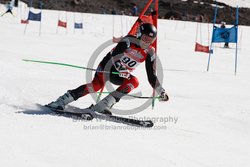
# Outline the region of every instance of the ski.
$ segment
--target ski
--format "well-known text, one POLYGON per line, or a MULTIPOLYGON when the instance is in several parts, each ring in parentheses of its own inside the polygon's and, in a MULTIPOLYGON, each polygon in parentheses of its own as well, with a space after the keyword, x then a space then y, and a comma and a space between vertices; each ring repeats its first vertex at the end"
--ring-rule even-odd
POLYGON ((64 111, 52 111, 57 115, 62 115, 70 117, 74 117, 78 119, 79 118, 85 120, 92 120, 93 119, 93 115, 89 113, 76 113, 64 111))
POLYGON ((82 109, 79 111, 75 111, 72 109, 78 109, 74 107, 70 107, 71 109, 70 111, 68 108, 65 110, 60 110, 54 109, 46 105, 44 106, 46 107, 52 111, 54 113, 51 113, 59 116, 61 116, 70 117, 79 119, 88 120, 92 120, 94 118, 92 114, 90 113, 89 109, 82 109))
POLYGON ((125 124, 138 126, 143 127, 153 127, 154 125, 152 121, 150 120, 140 120, 128 118, 123 117, 113 116, 112 115, 108 117, 110 117, 110 118, 115 120, 123 122, 125 124))
POLYGON ((99 113, 97 113, 95 112, 94 118, 101 119, 113 122, 120 123, 132 126, 142 127, 149 128, 154 126, 153 122, 150 120, 141 120, 129 118, 123 117, 112 115, 107 115, 99 113))
POLYGON ((48 106, 45 107, 49 108, 55 115, 70 117, 78 119, 87 120, 98 119, 113 122, 120 123, 132 126, 143 127, 147 128, 155 126, 151 120, 141 120, 129 118, 113 115, 104 114, 96 112, 88 108, 81 109, 81 108, 70 106, 68 106, 64 109, 66 110, 57 110, 52 108, 48 106))

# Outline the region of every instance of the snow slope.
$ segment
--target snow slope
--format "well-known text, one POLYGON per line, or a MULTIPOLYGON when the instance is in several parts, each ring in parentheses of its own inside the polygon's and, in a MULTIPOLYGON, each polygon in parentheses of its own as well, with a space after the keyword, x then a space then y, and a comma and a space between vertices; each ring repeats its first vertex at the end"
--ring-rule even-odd
MULTIPOLYGON (((96 48, 112 37, 112 24, 113 16, 106 15, 84 14, 85 26, 84 33, 72 29, 74 14, 69 12, 68 18, 70 27, 66 35, 62 28, 56 35, 57 11, 43 11, 42 35, 38 36, 39 24, 32 22, 27 28, 26 34, 24 36, 24 25, 19 24, 19 15, 15 18, 9 15, 0 18, 0 108, 0 166, 6 166, 10 167, 19 166, 33 167, 56 166, 64 167, 75 166, 91 166, 95 167, 104 166, 115 167, 138 166, 198 167, 233 167, 237 166, 248 167, 250 162, 249 158, 250 154, 249 144, 250 136, 250 70, 249 27, 239 27, 239 46, 238 71, 235 77, 234 72, 234 45, 230 44, 230 49, 221 48, 222 44, 215 47, 211 60, 210 71, 206 72, 208 55, 203 53, 195 53, 194 48, 196 28, 196 23, 164 20, 159 20, 159 40, 158 55, 163 66, 164 79, 163 84, 170 96, 170 101, 166 103, 157 102, 154 110, 149 107, 142 112, 132 115, 138 118, 150 118, 155 120, 155 129, 140 129, 101 120, 87 122, 49 115, 41 106, 50 102, 70 89, 75 88, 86 82, 86 71, 80 69, 50 65, 23 62, 22 58, 68 63, 87 67, 91 55, 96 48)), ((136 18, 115 16, 115 37, 126 33, 133 22, 136 18), (123 29, 121 29, 121 19, 123 19, 123 29)), ((152 90, 148 84, 143 64, 133 74, 139 77, 140 85, 134 92, 141 91, 143 96, 150 96, 152 90)), ((121 108, 134 108, 140 106, 146 100, 136 99, 134 100, 122 100, 114 107, 121 108)), ((86 96, 71 104, 75 107, 86 107, 95 102, 90 96, 86 96)), ((203 40, 207 42, 207 25, 202 25, 203 40)), ((102 58, 111 46, 98 57, 97 62, 102 58)))
POLYGON ((218 2, 222 2, 231 6, 236 7, 236 6, 241 7, 245 7, 250 8, 250 0, 217 0, 218 2))

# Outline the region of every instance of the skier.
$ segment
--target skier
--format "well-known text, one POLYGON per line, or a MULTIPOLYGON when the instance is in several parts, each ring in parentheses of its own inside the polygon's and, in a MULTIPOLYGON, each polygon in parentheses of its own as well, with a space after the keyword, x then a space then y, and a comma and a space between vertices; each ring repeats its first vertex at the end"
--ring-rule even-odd
POLYGON ((167 94, 159 82, 157 77, 155 74, 155 70, 154 66, 155 60, 155 51, 152 45, 155 40, 157 36, 157 30, 155 26, 149 23, 144 23, 139 26, 138 31, 136 36, 128 35, 121 39, 121 40, 114 49, 111 50, 103 59, 98 66, 97 71, 92 82, 81 86, 77 88, 72 90, 68 90, 65 94, 61 96, 55 101, 47 105, 50 108, 58 111, 59 110, 63 111, 66 105, 76 100, 81 97, 86 95, 90 93, 96 92, 103 88, 106 81, 110 81, 111 83, 116 85, 120 85, 116 90, 112 92, 96 104, 90 108, 93 109, 91 110, 105 114, 111 114, 110 110, 112 106, 120 100, 122 96, 124 96, 137 87, 138 87, 139 83, 136 77, 130 73, 141 63, 145 61, 146 69, 149 83, 156 91, 159 95, 159 100, 164 102, 169 99, 167 94), (103 73, 104 69, 105 71, 109 70, 111 73, 103 73), (120 75, 112 74, 112 72, 118 72, 120 75))
POLYGON ((10 2, 9 1, 6 5, 7 10, 6 11, 6 12, 1 15, 1 17, 8 13, 9 13, 13 16, 14 16, 12 12, 13 7, 12 6, 10 2))
MULTIPOLYGON (((221 22, 221 24, 220 28, 224 29, 225 28, 227 27, 225 25, 227 24, 225 22, 221 22)), ((224 48, 229 48, 229 44, 230 43, 226 42, 225 41, 224 48)))

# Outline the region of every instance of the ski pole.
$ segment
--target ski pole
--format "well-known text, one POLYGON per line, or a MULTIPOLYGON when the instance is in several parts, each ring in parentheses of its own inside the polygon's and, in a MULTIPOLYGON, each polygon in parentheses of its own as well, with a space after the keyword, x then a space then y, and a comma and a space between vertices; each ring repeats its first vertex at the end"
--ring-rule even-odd
POLYGON ((58 62, 42 61, 38 60, 22 59, 22 61, 29 62, 39 63, 46 64, 50 64, 64 66, 76 68, 88 70, 94 71, 102 73, 106 73, 117 74, 119 75, 119 72, 113 72, 105 71, 101 71, 96 69, 85 67, 75 65, 63 63, 58 62))
MULTIPOLYGON (((150 96, 140 96, 128 94, 125 94, 123 95, 128 96, 141 99, 154 99, 152 98, 157 99, 161 97, 157 96, 154 97, 150 96)), ((103 92, 101 93, 108 94, 112 92, 110 92, 103 92)))
MULTIPOLYGON (((111 73, 108 71, 100 71, 96 69, 85 67, 69 64, 57 62, 43 61, 38 60, 22 59, 22 61, 28 62, 32 62, 46 64, 50 64, 64 66, 76 68, 82 69, 95 71, 98 72, 107 73, 111 73)), ((139 96, 126 94, 126 96, 135 97, 133 98, 148 99, 156 99, 160 97, 143 96, 139 96)), ((119 72, 112 72, 112 74, 119 74, 119 72)), ((109 92, 101 92, 104 93, 111 93, 109 92)))

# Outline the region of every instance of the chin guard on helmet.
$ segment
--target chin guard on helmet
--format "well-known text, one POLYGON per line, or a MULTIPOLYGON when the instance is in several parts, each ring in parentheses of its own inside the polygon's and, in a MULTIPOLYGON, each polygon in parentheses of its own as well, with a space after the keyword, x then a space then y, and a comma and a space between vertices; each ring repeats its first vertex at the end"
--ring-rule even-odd
POLYGON ((137 38, 144 41, 144 42, 152 44, 156 38, 157 36, 157 30, 155 26, 153 24, 149 23, 144 23, 142 24, 141 24, 136 35, 137 38))

